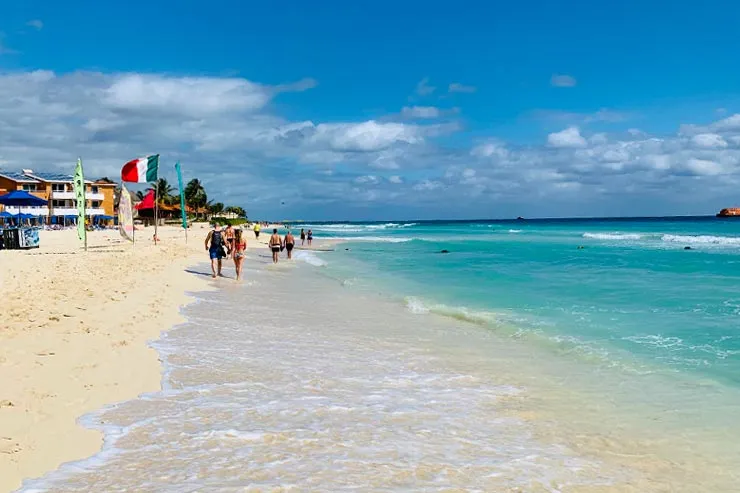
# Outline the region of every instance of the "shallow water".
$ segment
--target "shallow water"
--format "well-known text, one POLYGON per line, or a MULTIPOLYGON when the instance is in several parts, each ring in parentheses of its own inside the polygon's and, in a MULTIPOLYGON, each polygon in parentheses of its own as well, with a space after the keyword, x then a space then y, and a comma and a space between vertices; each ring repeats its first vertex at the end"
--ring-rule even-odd
POLYGON ((408 298, 409 308, 422 312, 429 310, 478 322, 506 322, 509 327, 591 357, 603 357, 612 364, 696 374, 740 388, 740 221, 709 218, 657 219, 632 220, 561 220, 489 222, 448 222, 311 225, 318 237, 350 238, 347 251, 341 248, 329 266, 337 277, 352 279, 356 288, 370 288, 408 298))
POLYGON ((163 390, 84 417, 83 422, 106 431, 106 445, 100 454, 81 462, 67 464, 43 478, 24 483, 24 491, 592 491, 736 491, 740 458, 733 413, 740 400, 732 387, 711 379, 673 372, 635 371, 636 366, 607 364, 531 338, 529 334, 492 330, 473 316, 439 316, 425 307, 410 310, 396 290, 384 291, 381 284, 336 275, 354 266, 342 250, 324 254, 298 252, 298 262, 271 267, 266 256, 250 254, 244 285, 223 279, 216 282, 221 290, 199 295, 199 302, 184 309, 189 322, 165 334, 155 345, 164 360, 163 390))

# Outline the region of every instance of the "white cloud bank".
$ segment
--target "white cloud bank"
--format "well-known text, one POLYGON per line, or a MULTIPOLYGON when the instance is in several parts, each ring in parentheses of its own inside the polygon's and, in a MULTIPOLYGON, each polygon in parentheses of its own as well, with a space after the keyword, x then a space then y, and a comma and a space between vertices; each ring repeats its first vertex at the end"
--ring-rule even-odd
MULTIPOLYGON (((354 207, 362 207, 366 218, 373 210, 415 211, 419 215, 443 217, 448 214, 504 217, 512 213, 566 215, 589 210, 591 214, 641 213, 646 205, 662 204, 692 212, 710 212, 736 196, 740 181, 740 115, 730 115, 707 125, 683 124, 674 136, 650 136, 641 132, 590 133, 587 127, 569 126, 543 137, 539 144, 514 145, 492 136, 469 146, 460 134, 449 143, 444 137, 460 131, 459 123, 390 122, 383 119, 337 122, 289 121, 274 112, 271 102, 285 91, 306 91, 317 84, 311 79, 273 86, 237 78, 203 77, 175 77, 152 74, 108 74, 81 72, 60 75, 45 71, 0 74, 0 168, 71 171, 78 156, 82 156, 88 176, 116 178, 124 161, 147 153, 161 153, 164 177, 175 179, 170 164, 181 159, 187 177, 201 177, 215 198, 259 211, 268 210, 284 197, 300 197, 300 207, 338 215, 354 207)), ((432 115, 431 107, 410 107, 417 116, 432 115)))

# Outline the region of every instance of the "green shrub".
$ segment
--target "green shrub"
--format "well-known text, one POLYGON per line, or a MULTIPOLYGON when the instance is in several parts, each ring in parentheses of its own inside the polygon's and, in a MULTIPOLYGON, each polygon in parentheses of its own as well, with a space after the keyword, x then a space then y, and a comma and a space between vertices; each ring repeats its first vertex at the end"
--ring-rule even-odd
POLYGON ((249 222, 248 219, 242 218, 228 218, 216 217, 211 219, 211 223, 216 223, 222 226, 230 225, 235 226, 241 225, 249 222))

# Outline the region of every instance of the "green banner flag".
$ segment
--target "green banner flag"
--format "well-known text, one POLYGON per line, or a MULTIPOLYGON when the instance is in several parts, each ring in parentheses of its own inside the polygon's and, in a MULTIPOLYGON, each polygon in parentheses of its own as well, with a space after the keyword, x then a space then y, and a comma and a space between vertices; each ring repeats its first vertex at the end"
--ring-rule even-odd
POLYGON ((182 224, 183 228, 187 230, 187 219, 186 210, 185 197, 180 165, 179 161, 175 164, 175 168, 177 172, 178 183, 180 192, 180 197, 182 220, 182 224))
POLYGON ((77 221, 77 226, 78 238, 83 241, 86 249, 87 249, 87 243, 85 217, 85 208, 86 204, 85 197, 85 184, 81 159, 78 158, 74 176, 74 190, 78 214, 77 221))

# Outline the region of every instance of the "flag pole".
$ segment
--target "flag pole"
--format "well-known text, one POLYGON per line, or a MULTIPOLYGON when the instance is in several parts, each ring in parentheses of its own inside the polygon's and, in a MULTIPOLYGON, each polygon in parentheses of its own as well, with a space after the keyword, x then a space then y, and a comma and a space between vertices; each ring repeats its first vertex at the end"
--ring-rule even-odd
POLYGON ((158 243, 157 233, 158 223, 158 180, 157 180, 154 187, 155 193, 154 216, 154 241, 155 247, 158 243))

